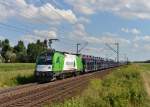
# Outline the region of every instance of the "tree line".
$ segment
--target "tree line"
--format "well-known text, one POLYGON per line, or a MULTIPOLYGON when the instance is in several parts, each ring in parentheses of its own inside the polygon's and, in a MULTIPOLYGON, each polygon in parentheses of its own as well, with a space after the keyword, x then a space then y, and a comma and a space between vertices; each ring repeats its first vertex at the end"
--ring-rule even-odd
POLYGON ((18 41, 17 45, 13 46, 10 46, 10 43, 8 39, 4 39, 6 40, 1 41, 3 40, 0 40, 0 62, 11 63, 33 63, 35 62, 38 55, 42 52, 47 50, 48 48, 47 44, 47 40, 42 41, 38 40, 37 39, 36 43, 29 43, 26 48, 26 46, 25 46, 23 41, 19 40, 21 41, 18 41))

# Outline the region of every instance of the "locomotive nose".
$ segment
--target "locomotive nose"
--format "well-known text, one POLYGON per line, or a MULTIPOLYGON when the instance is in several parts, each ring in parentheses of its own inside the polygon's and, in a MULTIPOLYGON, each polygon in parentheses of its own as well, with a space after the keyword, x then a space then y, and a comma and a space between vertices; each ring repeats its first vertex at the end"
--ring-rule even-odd
POLYGON ((37 65, 36 70, 37 72, 41 72, 52 71, 52 65, 37 65))

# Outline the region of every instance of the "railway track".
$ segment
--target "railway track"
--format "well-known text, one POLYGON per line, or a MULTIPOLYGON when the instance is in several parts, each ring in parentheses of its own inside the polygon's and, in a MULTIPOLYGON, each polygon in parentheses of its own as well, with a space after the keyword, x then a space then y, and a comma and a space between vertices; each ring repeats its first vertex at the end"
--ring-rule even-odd
POLYGON ((0 94, 7 93, 8 92, 17 90, 25 88, 30 87, 34 85, 37 85, 37 83, 29 83, 31 84, 27 84, 14 87, 6 89, 2 89, 0 90, 0 94))
POLYGON ((87 86, 89 82, 88 82, 91 78, 95 78, 96 77, 101 78, 103 77, 110 72, 110 70, 106 70, 105 72, 102 71, 90 73, 83 75, 82 75, 75 77, 65 79, 60 81, 58 79, 58 81, 42 84, 35 84, 37 83, 25 85, 14 88, 12 88, 5 90, 1 90, 0 93, 0 107, 17 107, 23 106, 28 107, 35 106, 35 107, 39 106, 39 107, 46 103, 58 101, 62 101, 67 98, 74 96, 77 91, 81 92, 81 90, 87 86))

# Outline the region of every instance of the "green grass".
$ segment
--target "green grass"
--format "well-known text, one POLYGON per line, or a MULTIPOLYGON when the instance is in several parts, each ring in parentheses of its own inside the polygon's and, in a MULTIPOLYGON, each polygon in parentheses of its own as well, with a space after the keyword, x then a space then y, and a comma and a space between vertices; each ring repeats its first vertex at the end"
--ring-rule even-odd
POLYGON ((128 66, 122 67, 118 69, 116 69, 109 75, 104 79, 103 80, 97 79, 91 80, 91 82, 88 88, 89 89, 86 89, 82 95, 72 99, 68 100, 63 103, 57 104, 53 104, 49 106, 58 107, 150 107, 149 99, 147 94, 143 83, 143 79, 141 77, 141 73, 145 71, 146 68, 150 70, 150 65, 147 65, 145 68, 145 65, 130 65, 128 66))
POLYGON ((23 84, 29 83, 34 81, 34 77, 33 76, 35 64, 31 63, 12 63, 14 64, 9 63, 5 64, 4 63, 0 64, 0 88, 10 87, 18 85, 23 84))
POLYGON ((0 72, 2 72, 6 71, 6 72, 10 71, 23 70, 29 70, 34 69, 35 64, 31 63, 0 63, 0 72))

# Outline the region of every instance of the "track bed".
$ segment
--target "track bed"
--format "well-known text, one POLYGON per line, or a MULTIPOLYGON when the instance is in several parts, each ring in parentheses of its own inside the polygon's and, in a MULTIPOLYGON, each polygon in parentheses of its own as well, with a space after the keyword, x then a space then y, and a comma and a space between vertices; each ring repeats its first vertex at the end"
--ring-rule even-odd
POLYGON ((24 106, 28 107, 32 106, 41 106, 46 103, 54 102, 59 101, 63 101, 68 98, 75 96, 77 93, 81 93, 88 85, 90 79, 93 78, 101 78, 103 77, 111 71, 111 69, 107 70, 104 70, 96 72, 90 73, 83 75, 78 76, 65 79, 43 84, 38 84, 36 83, 19 86, 17 87, 4 90, 0 90, 0 107, 11 107, 24 106))

